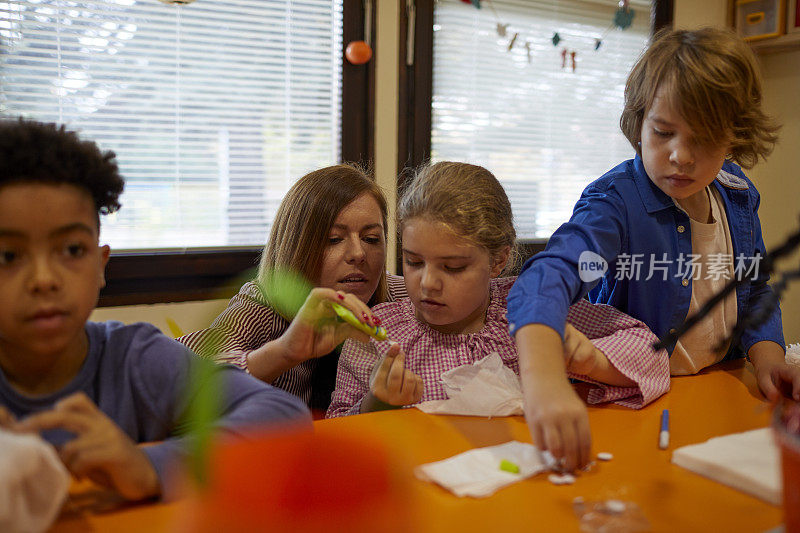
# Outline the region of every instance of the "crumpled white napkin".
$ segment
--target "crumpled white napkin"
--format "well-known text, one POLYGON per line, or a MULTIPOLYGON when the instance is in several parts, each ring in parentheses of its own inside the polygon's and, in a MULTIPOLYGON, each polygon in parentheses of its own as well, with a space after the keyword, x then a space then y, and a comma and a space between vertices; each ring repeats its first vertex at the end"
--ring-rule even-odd
POLYGON ((800 343, 795 343, 787 346, 785 358, 787 363, 798 365, 800 365, 800 343))
POLYGON ((519 415, 523 414, 522 392, 519 378, 511 369, 503 365, 501 357, 496 351, 473 364, 457 367, 442 374, 441 378, 448 400, 433 400, 421 403, 414 406, 424 412, 432 414, 468 415, 489 417, 519 415))
POLYGON ((53 446, 41 439, 38 435, 18 434, 0 428, 0 531, 11 533, 22 532, 40 532, 48 528, 56 518, 67 495, 70 482, 70 475, 60 460, 53 446))
POLYGON ((774 440, 771 427, 754 430, 712 438, 702 443, 684 446, 673 451, 672 463, 776 505, 780 505, 782 492, 779 450, 774 440))
POLYGON ((440 461, 424 464, 415 468, 415 475, 420 479, 436 483, 460 497, 467 496, 478 498, 489 496, 501 488, 555 467, 556 461, 548 451, 541 452, 534 445, 517 441, 510 441, 500 445, 473 449, 440 461), (512 473, 500 469, 500 463, 505 459, 519 466, 519 473, 512 473))

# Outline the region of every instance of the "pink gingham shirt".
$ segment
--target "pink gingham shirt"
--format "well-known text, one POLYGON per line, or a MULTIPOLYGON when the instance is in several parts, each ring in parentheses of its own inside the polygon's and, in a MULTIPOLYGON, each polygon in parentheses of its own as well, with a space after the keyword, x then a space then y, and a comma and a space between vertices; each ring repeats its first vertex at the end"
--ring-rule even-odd
MULTIPOLYGON (((424 385, 422 401, 447 399, 440 377, 445 372, 459 366, 471 364, 496 351, 505 365, 519 375, 518 358, 515 344, 509 333, 506 311, 506 297, 516 278, 492 279, 490 286, 490 299, 484 327, 476 333, 460 334, 446 334, 438 332, 416 318, 414 306, 408 298, 396 302, 384 303, 373 308, 373 314, 380 318, 391 339, 400 344, 405 354, 405 366, 423 379, 424 385)), ((665 351, 654 352, 651 345, 658 339, 643 323, 610 306, 581 300, 571 307, 566 320, 590 339, 619 371, 638 385, 633 387, 617 387, 594 382, 585 376, 570 374, 570 377, 593 384, 587 398, 588 403, 614 402, 632 408, 641 408, 669 390, 669 361, 665 351)), ((368 345, 348 339, 345 344, 338 365, 336 384, 327 418, 360 413, 361 402, 369 391, 369 379, 373 366, 388 350, 390 342, 372 340, 368 345)))

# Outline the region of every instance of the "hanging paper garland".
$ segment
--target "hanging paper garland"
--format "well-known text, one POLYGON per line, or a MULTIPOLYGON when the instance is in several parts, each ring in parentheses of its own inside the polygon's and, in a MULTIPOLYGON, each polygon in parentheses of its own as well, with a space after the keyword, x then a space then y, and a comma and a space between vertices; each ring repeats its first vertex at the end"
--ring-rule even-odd
MULTIPOLYGON (((629 0, 619 0, 617 8, 614 13, 611 24, 600 37, 594 39, 593 51, 599 51, 608 32, 615 28, 622 30, 629 28, 632 24, 635 12, 629 5, 629 0)), ((504 38, 508 36, 510 24, 501 22, 491 0, 486 0, 496 19, 496 32, 499 37, 504 38)), ((561 52, 562 60, 562 69, 566 68, 567 55, 569 55, 572 71, 575 72, 577 51, 564 48, 561 52)), ((520 36, 519 32, 514 32, 507 46, 508 53, 512 50, 520 36)), ((557 47, 563 39, 556 30, 550 39, 553 46, 557 47)), ((531 42, 525 39, 525 47, 528 63, 532 63, 531 42)), ((464 3, 481 9, 481 0, 460 0, 464 3)))
POLYGON ((614 15, 613 22, 614 26, 624 30, 631 26, 634 16, 634 10, 628 6, 628 0, 622 0, 614 15))

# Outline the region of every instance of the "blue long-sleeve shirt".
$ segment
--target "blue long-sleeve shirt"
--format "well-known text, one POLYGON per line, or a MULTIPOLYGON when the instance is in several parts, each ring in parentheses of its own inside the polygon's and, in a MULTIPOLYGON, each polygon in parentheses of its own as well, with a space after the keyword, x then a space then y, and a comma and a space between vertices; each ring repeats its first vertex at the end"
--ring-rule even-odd
MULTIPOLYGON (((89 323, 85 327, 89 342, 87 357, 75 378, 59 391, 48 395, 32 397, 21 394, 13 389, 0 370, 0 402, 18 418, 52 408, 57 401, 81 390, 136 443, 153 443, 143 449, 154 467, 162 486, 162 494, 169 497, 174 491, 168 474, 187 452, 185 438, 179 435, 189 402, 187 382, 192 365, 202 361, 183 345, 164 335, 156 327, 143 323, 127 325, 117 322, 89 323)), ((221 432, 232 433, 255 425, 302 424, 310 426, 311 419, 309 410, 299 398, 262 382, 234 367, 225 365, 215 367, 219 379, 221 416, 216 425, 221 432)), ((43 431, 43 437, 55 445, 61 444, 73 436, 64 430, 43 431)))
MULTIPOLYGON (((512 334, 522 326, 533 323, 546 324, 562 334, 569 305, 587 295, 592 302, 609 304, 647 324, 656 335, 661 336, 685 321, 689 309, 692 287, 691 277, 681 272, 680 258, 686 259, 692 252, 690 219, 646 174, 641 158, 638 156, 615 167, 585 189, 575 207, 570 221, 562 225, 551 237, 545 250, 527 261, 508 298, 508 313, 512 334), (583 252, 592 252, 597 263, 607 262, 607 271, 598 280, 581 274, 579 261, 583 252), (635 253, 644 263, 638 280, 620 273, 630 268, 635 253), (646 280, 650 260, 666 260, 667 274, 659 273, 646 280)), ((724 201, 734 254, 734 267, 745 273, 749 281, 739 286, 736 291, 737 313, 739 317, 753 310, 760 298, 772 289, 766 284, 769 278, 760 269, 755 276, 755 257, 766 255, 757 211, 761 200, 758 191, 737 165, 726 161, 713 184, 721 194, 724 201)), ((738 346, 732 346, 726 358, 741 357, 755 342, 770 340, 784 346, 780 309, 776 308, 762 325, 745 331, 738 346)), ((675 343, 666 348, 671 355, 675 343)))

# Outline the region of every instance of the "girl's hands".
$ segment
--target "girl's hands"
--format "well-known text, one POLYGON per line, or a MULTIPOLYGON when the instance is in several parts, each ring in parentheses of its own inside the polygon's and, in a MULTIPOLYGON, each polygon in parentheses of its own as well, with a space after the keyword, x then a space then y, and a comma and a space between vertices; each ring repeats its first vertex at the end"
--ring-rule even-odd
POLYGON ((337 319, 337 315, 330 305, 331 302, 337 303, 353 312, 356 317, 371 326, 377 325, 368 306, 354 295, 327 288, 313 288, 309 295, 288 329, 281 338, 284 355, 293 366, 311 358, 320 357, 327 354, 349 337, 364 342, 369 342, 369 336, 346 323, 337 319))
POLYGON ((155 470, 144 452, 81 391, 59 401, 52 410, 37 413, 17 423, 14 430, 35 432, 58 428, 74 433, 77 437, 62 446, 59 450, 60 458, 70 472, 77 478, 88 477, 97 484, 113 489, 128 500, 138 500, 158 496, 161 489, 155 470))
POLYGON ((381 402, 394 406, 401 406, 414 404, 420 401, 423 395, 424 383, 420 377, 406 368, 404 363, 405 355, 398 344, 394 344, 389 349, 385 357, 378 365, 370 382, 370 392, 373 397, 381 402))
POLYGON ((565 325, 564 352, 564 358, 567 371, 576 374, 587 376, 591 376, 593 371, 602 363, 605 357, 593 344, 585 335, 568 323, 565 325))

